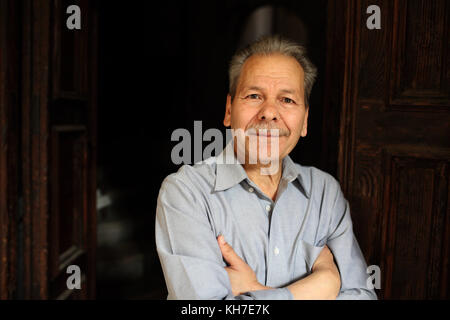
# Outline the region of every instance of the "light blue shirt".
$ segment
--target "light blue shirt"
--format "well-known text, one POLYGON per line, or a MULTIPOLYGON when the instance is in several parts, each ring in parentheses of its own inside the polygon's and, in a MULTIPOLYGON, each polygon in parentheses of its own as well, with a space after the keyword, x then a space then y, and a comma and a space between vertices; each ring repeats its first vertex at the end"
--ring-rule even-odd
POLYGON ((234 158, 231 142, 218 157, 213 157, 192 166, 184 165, 175 173, 170 175, 163 181, 158 198, 156 218, 156 244, 168 291, 168 299, 294 299, 286 286, 310 274, 312 266, 324 246, 328 246, 333 254, 341 277, 341 287, 338 299, 377 299, 375 292, 367 288, 367 266, 353 232, 349 206, 337 181, 330 175, 313 167, 300 166, 294 163, 288 155, 282 160, 282 175, 275 201, 266 196, 248 177, 241 164, 225 164, 217 160, 231 154, 234 158), (274 289, 248 292, 239 296, 233 296, 226 266, 216 239, 221 233, 237 253, 255 272, 259 282, 274 289))

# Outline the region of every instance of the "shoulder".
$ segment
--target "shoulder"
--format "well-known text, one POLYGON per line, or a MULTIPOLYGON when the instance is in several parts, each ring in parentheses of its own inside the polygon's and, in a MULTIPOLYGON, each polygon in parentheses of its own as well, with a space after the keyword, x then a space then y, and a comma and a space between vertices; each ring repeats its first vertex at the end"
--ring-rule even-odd
POLYGON ((313 205, 318 211, 320 217, 326 221, 334 221, 337 223, 347 211, 348 207, 348 203, 342 191, 339 181, 329 173, 312 166, 302 166, 296 164, 302 178, 306 187, 304 188, 309 188, 310 196, 310 200, 312 201, 313 205))
POLYGON ((335 177, 328 173, 322 170, 312 166, 305 166, 295 163, 295 165, 305 188, 308 190, 312 197, 317 197, 315 196, 323 197, 324 194, 335 195, 341 191, 340 183, 335 177))
POLYGON ((214 185, 216 173, 216 163, 215 158, 209 158, 205 160, 192 165, 183 165, 177 170, 178 171, 168 175, 163 181, 161 187, 161 191, 165 190, 166 191, 182 188, 182 189, 186 188, 192 191, 197 190, 202 190, 209 187, 214 185))

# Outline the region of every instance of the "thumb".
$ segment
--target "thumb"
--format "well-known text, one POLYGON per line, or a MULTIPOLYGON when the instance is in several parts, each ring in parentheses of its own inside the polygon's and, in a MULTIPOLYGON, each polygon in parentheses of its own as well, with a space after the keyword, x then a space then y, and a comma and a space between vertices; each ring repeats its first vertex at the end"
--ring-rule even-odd
POLYGON ((217 238, 221 252, 226 262, 231 266, 235 266, 240 264, 245 263, 235 252, 231 246, 226 242, 224 237, 225 236, 221 235, 217 238))

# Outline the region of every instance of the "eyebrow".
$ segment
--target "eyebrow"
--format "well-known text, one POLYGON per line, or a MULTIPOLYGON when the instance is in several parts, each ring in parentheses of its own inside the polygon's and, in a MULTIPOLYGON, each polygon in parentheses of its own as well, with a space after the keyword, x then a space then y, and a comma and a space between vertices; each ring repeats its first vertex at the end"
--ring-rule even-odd
POLYGON ((248 90, 253 90, 258 91, 262 91, 264 90, 260 87, 256 86, 251 86, 243 89, 248 90))
POLYGON ((295 90, 287 89, 282 89, 281 91, 282 93, 295 94, 296 92, 295 90))
MULTIPOLYGON (((261 87, 255 86, 251 86, 243 89, 248 90, 264 91, 261 87)), ((279 91, 283 92, 281 93, 295 94, 296 92, 295 90, 287 89, 283 89, 279 91)))

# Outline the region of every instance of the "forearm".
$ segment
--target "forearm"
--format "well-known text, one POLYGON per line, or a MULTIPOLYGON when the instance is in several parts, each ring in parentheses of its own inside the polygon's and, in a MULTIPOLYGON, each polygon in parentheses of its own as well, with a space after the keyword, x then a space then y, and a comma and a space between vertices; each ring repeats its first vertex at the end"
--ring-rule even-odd
MULTIPOLYGON (((308 276, 291 284, 286 287, 290 292, 294 300, 327 300, 336 299, 341 289, 341 280, 339 271, 334 261, 333 255, 327 246, 325 246, 315 261, 311 269, 312 273, 308 276)), ((261 288, 255 290, 262 290, 268 288, 258 284, 261 288)))
MULTIPOLYGON (((314 270, 310 275, 289 285, 286 287, 292 295, 294 300, 335 300, 339 293, 341 284, 340 280, 340 276, 337 268, 327 266, 323 266, 314 270)), ((259 287, 255 287, 254 290, 267 290, 274 289, 260 284, 259 287)))
POLYGON ((287 287, 291 292, 295 300, 333 300, 338 296, 340 288, 340 277, 338 271, 328 267, 324 267, 316 269, 316 270, 308 276, 289 285, 287 287))
POLYGON ((286 288, 272 288, 261 286, 261 288, 255 288, 257 289, 242 294, 237 296, 232 295, 228 295, 224 300, 293 300, 292 292, 286 288))

